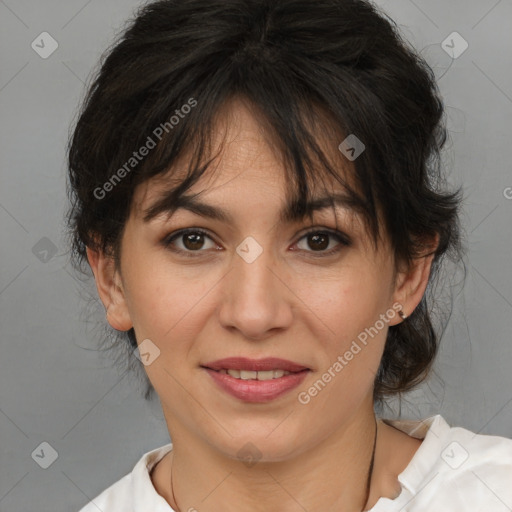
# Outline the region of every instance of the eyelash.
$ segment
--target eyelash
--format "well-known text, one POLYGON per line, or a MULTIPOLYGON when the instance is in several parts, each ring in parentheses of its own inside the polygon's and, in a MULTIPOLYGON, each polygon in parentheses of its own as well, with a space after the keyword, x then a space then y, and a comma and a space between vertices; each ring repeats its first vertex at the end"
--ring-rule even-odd
MULTIPOLYGON (((339 243, 336 247, 326 251, 318 251, 317 253, 310 251, 305 252, 312 252, 310 257, 319 258, 330 256, 339 252, 345 247, 351 246, 351 241, 349 237, 340 231, 322 228, 316 228, 318 229, 313 229, 303 234, 298 241, 311 235, 316 234, 327 235, 335 238, 339 243)), ((196 258, 200 255, 195 253, 205 252, 205 250, 199 249, 201 250, 194 251, 178 249, 172 245, 175 240, 187 234, 200 234, 209 238, 214 241, 208 232, 200 228, 186 228, 173 233, 162 240, 163 246, 173 252, 184 255, 186 257, 196 258)))

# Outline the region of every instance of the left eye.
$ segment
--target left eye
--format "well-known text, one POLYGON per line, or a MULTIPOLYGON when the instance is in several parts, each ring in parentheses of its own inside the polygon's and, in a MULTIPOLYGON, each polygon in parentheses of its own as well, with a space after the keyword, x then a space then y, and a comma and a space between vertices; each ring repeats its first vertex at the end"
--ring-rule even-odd
POLYGON ((347 237, 343 236, 341 232, 319 231, 310 231, 301 238, 297 244, 297 247, 303 239, 309 248, 313 249, 312 253, 319 252, 323 255, 330 254, 337 252, 344 246, 350 245, 350 242, 347 237), (338 243, 334 243, 334 247, 331 246, 331 242, 335 241, 338 243))
MULTIPOLYGON (((325 256, 339 251, 345 246, 349 246, 351 242, 347 236, 338 231, 312 230, 303 235, 295 245, 301 250, 314 253, 319 253, 318 256, 325 256), (300 247, 301 241, 305 241, 307 247, 300 247), (335 246, 330 245, 334 242, 338 242, 333 244, 335 246)), ((164 246, 170 250, 190 256, 194 253, 201 252, 208 249, 214 249, 218 247, 206 231, 196 228, 194 229, 181 230, 175 233, 163 240, 164 246), (204 244, 206 239, 210 241, 210 246, 204 244)))

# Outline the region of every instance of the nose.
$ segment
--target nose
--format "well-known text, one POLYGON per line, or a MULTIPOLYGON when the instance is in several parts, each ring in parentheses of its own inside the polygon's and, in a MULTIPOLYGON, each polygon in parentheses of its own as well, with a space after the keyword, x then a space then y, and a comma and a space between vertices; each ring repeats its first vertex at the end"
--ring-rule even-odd
POLYGON ((222 301, 219 312, 219 319, 222 326, 231 331, 239 331, 245 338, 256 341, 265 339, 287 328, 291 325, 293 315, 291 302, 293 298, 289 281, 283 266, 278 266, 270 251, 264 251, 252 262, 235 253, 233 259, 233 266, 226 276, 223 285, 222 301))

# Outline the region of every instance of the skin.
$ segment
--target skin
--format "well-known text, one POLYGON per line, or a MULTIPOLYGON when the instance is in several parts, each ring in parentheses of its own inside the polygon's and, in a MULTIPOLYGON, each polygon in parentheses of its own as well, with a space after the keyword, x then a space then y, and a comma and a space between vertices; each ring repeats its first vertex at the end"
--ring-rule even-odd
MULTIPOLYGON (((384 347, 388 327, 402 321, 398 314, 306 405, 299 403, 296 394, 309 388, 349 348, 352 341, 398 301, 409 315, 422 299, 428 280, 432 257, 419 258, 414 265, 395 274, 395 262, 386 235, 377 251, 372 248, 360 217, 343 208, 316 211, 314 220, 282 225, 278 214, 286 202, 285 177, 282 163, 251 110, 242 101, 234 100, 222 112, 216 129, 217 143, 226 135, 224 148, 214 168, 188 191, 200 192, 201 201, 221 207, 233 216, 233 224, 205 218, 180 208, 171 218, 163 215, 148 224, 142 221, 143 210, 154 202, 170 177, 151 180, 138 187, 122 239, 120 269, 104 254, 88 249, 88 257, 110 326, 123 331, 134 327, 139 343, 148 337, 160 350, 160 354, 145 370, 159 396, 174 449, 157 464, 151 475, 155 488, 175 510, 223 511, 358 511, 371 508, 381 496, 394 499, 401 489, 396 476, 405 469, 421 442, 380 421, 370 498, 364 503, 375 425, 372 396, 373 384, 384 347), (299 388, 265 404, 246 403, 221 391, 200 365, 229 355, 256 358, 273 356, 291 360, 312 369, 299 388), (335 213, 339 229, 354 241, 333 255, 314 257, 320 251, 303 236, 310 228, 335 229, 335 213), (196 246, 193 259, 173 252, 160 242, 182 228, 203 228, 212 235, 196 246), (234 250, 249 235, 263 247, 263 253, 249 265, 234 250), (249 441, 262 453, 258 462, 250 467, 237 459, 237 452, 249 441), (173 487, 177 505, 171 493, 171 465, 173 487)), ((349 171, 334 141, 327 136, 323 146, 349 171)), ((192 252, 195 248, 179 237, 173 246, 192 252)), ((327 251, 340 243, 332 236, 327 251)))

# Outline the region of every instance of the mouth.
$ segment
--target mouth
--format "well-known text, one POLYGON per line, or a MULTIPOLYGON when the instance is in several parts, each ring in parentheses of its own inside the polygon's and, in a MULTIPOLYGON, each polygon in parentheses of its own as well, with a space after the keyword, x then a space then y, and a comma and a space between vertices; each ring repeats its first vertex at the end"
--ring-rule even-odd
POLYGON ((300 384, 304 379, 311 369, 291 361, 275 358, 269 358, 257 360, 252 360, 244 358, 228 358, 208 363, 200 366, 210 375, 217 386, 228 394, 246 402, 268 402, 286 393, 300 384))

